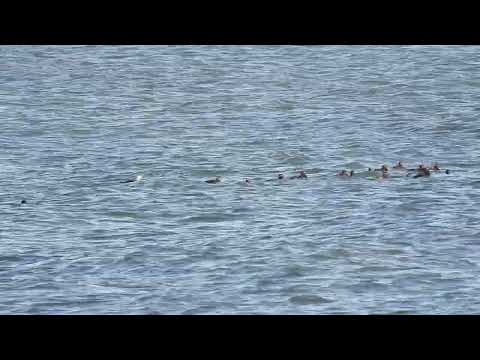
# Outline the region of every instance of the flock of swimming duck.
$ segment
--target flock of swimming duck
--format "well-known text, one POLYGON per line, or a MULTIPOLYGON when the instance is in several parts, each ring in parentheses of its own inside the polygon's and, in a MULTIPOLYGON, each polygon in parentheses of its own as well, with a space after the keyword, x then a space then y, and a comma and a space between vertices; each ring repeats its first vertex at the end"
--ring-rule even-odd
MULTIPOLYGON (((413 177, 414 178, 429 176, 432 171, 437 172, 442 171, 439 166, 436 162, 429 167, 421 164, 416 168, 406 168, 400 160, 397 164, 392 167, 392 171, 402 172, 408 177, 414 174, 413 177)), ((387 178, 390 176, 389 169, 387 165, 382 165, 381 168, 372 170, 371 168, 368 168, 368 172, 373 172, 379 178, 387 178)), ((339 176, 353 176, 355 171, 351 170, 349 173, 347 170, 343 170, 336 174, 339 176)), ((447 168, 444 173, 449 174, 450 172, 447 168)))
MULTIPOLYGON (((401 174, 403 173, 407 177, 411 176, 414 178, 423 177, 427 177, 431 175, 431 172, 438 172, 443 171, 436 162, 430 166, 426 166, 421 164, 416 168, 406 168, 400 160, 396 165, 392 166, 392 170, 401 174)), ((383 165, 377 169, 368 168, 367 174, 379 179, 384 179, 390 177, 390 171, 387 165, 383 165)), ((353 177, 355 173, 353 170, 348 171, 346 170, 341 170, 335 176, 348 177, 353 177)), ((290 176, 289 179, 307 179, 308 177, 304 170, 300 170, 298 175, 290 176)), ((209 184, 213 184, 220 183, 222 180, 221 176, 216 176, 215 178, 204 181, 209 184)), ((285 175, 281 173, 277 177, 278 180, 283 180, 287 179, 285 175)), ((243 181, 249 185, 252 181, 247 178, 243 181)), ((446 169, 444 174, 449 174, 450 170, 446 169)))
MULTIPOLYGON (((450 174, 450 169, 441 170, 437 162, 430 166, 425 166, 421 164, 416 168, 406 168, 400 160, 396 165, 392 166, 392 172, 395 171, 399 174, 403 174, 407 177, 411 176, 414 178, 430 176, 431 172, 439 172, 444 171, 445 174, 450 174)), ((370 168, 365 172, 367 176, 381 180, 390 177, 390 172, 387 165, 383 165, 377 169, 372 169, 370 168)), ((297 175, 291 176, 287 178, 283 173, 278 174, 277 179, 270 179, 266 181, 293 179, 307 179, 308 177, 304 170, 300 170, 297 175)), ((346 177, 353 177, 355 173, 353 170, 348 171, 345 169, 338 172, 335 176, 346 177)), ((139 182, 144 178, 141 174, 132 179, 123 180, 122 183, 134 183, 139 182)), ((215 178, 204 181, 209 184, 216 184, 222 182, 221 176, 216 176, 215 178)), ((244 183, 248 184, 252 183, 251 179, 245 178, 244 183)), ((20 203, 22 205, 28 202, 23 198, 20 203)))

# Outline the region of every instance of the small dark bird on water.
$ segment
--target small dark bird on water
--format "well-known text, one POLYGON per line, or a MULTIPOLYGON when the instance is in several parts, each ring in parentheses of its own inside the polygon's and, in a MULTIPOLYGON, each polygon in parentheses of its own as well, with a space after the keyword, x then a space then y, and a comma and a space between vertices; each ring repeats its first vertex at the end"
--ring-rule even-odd
POLYGON ((299 175, 290 177, 290 179, 307 179, 307 175, 306 175, 305 171, 301 170, 300 172, 299 170, 299 175))
POLYGON ((430 172, 428 168, 424 167, 422 164, 418 166, 416 175, 412 177, 414 178, 430 176, 430 172))
POLYGON ((221 178, 220 176, 216 176, 216 178, 215 179, 211 179, 204 181, 207 183, 212 184, 221 182, 220 178, 221 178))
POLYGON ((21 204, 25 204, 28 202, 24 199, 22 199, 21 202, 21 204))
POLYGON ((439 167, 437 162, 435 162, 429 170, 437 171, 441 170, 439 167))

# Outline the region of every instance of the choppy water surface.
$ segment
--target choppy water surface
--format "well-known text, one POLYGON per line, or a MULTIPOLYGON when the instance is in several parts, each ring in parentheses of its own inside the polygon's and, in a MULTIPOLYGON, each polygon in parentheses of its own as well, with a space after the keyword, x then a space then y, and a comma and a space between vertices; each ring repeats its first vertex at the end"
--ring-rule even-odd
POLYGON ((480 47, 437 46, 428 47, 372 46, 226 46, 16 47, 0 46, 0 314, 255 314, 480 313, 480 276, 479 175, 480 47), (360 176, 346 179, 333 176, 342 168, 359 170, 400 161, 412 166, 435 161, 453 172, 417 179, 400 177, 378 182, 360 176), (298 169, 305 169, 310 179, 282 182, 272 181, 280 171, 292 175, 298 169), (217 174, 224 177, 222 184, 210 185, 202 181, 217 174), (121 183, 139 174, 145 177, 140 183, 121 183), (253 180, 251 187, 241 183, 245 176, 253 180))

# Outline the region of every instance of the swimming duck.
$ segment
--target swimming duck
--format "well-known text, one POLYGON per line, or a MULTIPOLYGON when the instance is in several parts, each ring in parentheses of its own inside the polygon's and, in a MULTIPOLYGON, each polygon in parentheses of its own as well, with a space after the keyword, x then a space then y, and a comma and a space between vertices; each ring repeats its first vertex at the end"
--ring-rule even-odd
POLYGON ((437 162, 436 162, 432 165, 433 166, 428 169, 430 170, 437 171, 441 170, 439 167, 437 162))
POLYGON ((307 177, 306 173, 302 170, 300 172, 299 170, 299 175, 293 176, 289 178, 291 179, 307 179, 307 177))
POLYGON ((143 176, 141 175, 137 175, 135 179, 129 179, 121 182, 123 183, 127 183, 138 182, 142 180, 143 178, 143 176))
POLYGON ((427 176, 430 176, 430 172, 428 168, 427 168, 422 165, 418 165, 420 166, 416 169, 417 171, 416 175, 413 177, 415 178, 427 176))
POLYGON ((204 181, 207 183, 212 184, 221 182, 221 178, 220 176, 216 176, 215 179, 211 179, 204 181))

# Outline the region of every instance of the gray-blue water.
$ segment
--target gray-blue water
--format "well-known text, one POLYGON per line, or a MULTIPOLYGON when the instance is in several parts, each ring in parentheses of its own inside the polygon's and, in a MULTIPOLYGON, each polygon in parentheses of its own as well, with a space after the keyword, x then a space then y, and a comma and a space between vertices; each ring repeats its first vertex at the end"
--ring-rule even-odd
POLYGON ((449 314, 480 313, 480 148, 480 47, 450 46, 82 46, 0 46, 0 313, 5 314, 414 314, 449 314), (437 161, 441 167, 453 170, 450 175, 434 173, 430 178, 395 177, 380 181, 358 176, 343 179, 333 175, 339 170, 393 165, 401 159, 409 166, 437 161), (308 180, 272 181, 280 172, 290 175, 303 168, 309 176, 308 180), (218 174, 224 182, 210 186, 203 181, 218 174), (140 183, 121 183, 142 174, 140 183), (245 176, 253 179, 250 187, 243 183, 245 176))

